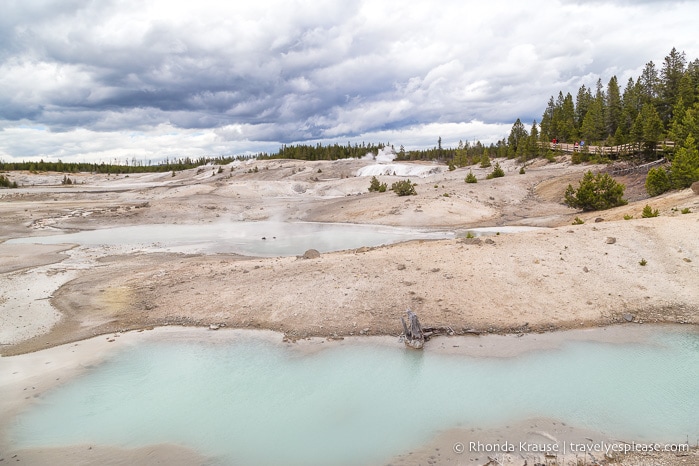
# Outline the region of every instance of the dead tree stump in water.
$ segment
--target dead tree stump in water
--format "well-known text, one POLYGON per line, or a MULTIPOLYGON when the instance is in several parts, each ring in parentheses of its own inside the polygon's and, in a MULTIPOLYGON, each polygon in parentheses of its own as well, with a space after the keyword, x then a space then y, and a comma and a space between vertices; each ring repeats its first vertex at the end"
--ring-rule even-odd
POLYGON ((401 321, 403 326, 405 337, 405 345, 414 349, 422 349, 425 341, 425 335, 419 322, 417 315, 409 309, 406 312, 409 322, 407 325, 402 316, 401 321))

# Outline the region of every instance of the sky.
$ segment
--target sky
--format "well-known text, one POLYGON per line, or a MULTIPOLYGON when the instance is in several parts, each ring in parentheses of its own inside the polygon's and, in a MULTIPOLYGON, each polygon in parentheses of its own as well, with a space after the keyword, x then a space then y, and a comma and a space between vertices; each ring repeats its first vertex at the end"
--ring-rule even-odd
POLYGON ((517 117, 529 128, 534 120, 539 121, 550 96, 571 92, 617 76, 622 90, 629 78, 637 79, 646 63, 653 60, 658 68, 673 47, 685 52, 688 62, 698 58, 697 24, 699 1, 556 1, 376 0, 262 0, 239 2, 215 0, 4 0, 0 22, 0 161, 45 160, 113 162, 158 160, 181 157, 224 156, 277 151, 282 144, 388 143, 408 149, 433 148, 441 136, 443 147, 455 147, 459 140, 489 144, 507 136, 517 117))

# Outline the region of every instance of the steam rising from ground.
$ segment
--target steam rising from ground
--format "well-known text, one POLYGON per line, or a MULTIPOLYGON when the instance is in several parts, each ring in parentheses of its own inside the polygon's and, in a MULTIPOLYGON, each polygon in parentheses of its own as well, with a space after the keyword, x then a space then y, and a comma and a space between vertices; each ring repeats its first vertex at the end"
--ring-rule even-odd
POLYGON ((396 154, 393 149, 388 147, 379 150, 377 154, 367 153, 362 160, 375 160, 375 164, 366 166, 361 168, 357 171, 356 176, 391 176, 424 178, 430 175, 442 172, 442 167, 435 165, 391 163, 396 159, 396 154))

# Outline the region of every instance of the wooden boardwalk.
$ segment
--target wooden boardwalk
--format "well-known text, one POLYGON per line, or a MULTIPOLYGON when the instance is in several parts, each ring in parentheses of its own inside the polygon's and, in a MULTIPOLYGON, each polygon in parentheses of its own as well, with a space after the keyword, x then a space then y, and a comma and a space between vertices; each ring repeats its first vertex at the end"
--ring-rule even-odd
MULTIPOLYGON (((641 143, 635 143, 613 146, 579 146, 574 144, 562 143, 542 142, 541 145, 555 151, 567 153, 576 153, 585 150, 592 155, 603 155, 607 156, 612 155, 619 157, 641 152, 643 149, 641 143)), ((667 149, 674 148, 675 142, 666 140, 656 144, 656 152, 663 152, 667 149)))

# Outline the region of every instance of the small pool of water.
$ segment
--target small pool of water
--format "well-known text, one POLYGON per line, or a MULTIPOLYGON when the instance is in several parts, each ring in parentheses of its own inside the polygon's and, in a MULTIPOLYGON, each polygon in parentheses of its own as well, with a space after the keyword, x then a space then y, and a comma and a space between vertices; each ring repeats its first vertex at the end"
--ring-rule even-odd
POLYGON ((122 350, 89 372, 42 396, 38 402, 10 423, 10 442, 19 447, 58 446, 76 444, 99 444, 134 447, 158 443, 180 444, 214 458, 214 464, 299 465, 359 465, 385 462, 422 444, 439 431, 457 426, 488 428, 539 416, 557 419, 574 426, 608 434, 620 440, 655 442, 693 442, 699 435, 699 336, 696 332, 660 329, 641 342, 617 344, 588 341, 568 341, 555 349, 529 351, 514 357, 475 357, 371 344, 333 345, 310 354, 250 335, 223 341, 147 341, 122 350))
POLYGON ((257 222, 236 222, 201 224, 152 224, 92 230, 49 236, 18 238, 6 241, 10 244, 15 243, 48 244, 73 243, 87 246, 122 245, 159 250, 194 253, 234 253, 257 256, 289 256, 300 255, 310 248, 325 252, 383 245, 416 239, 437 239, 454 238, 454 233, 372 225, 326 223, 261 221, 257 222))

